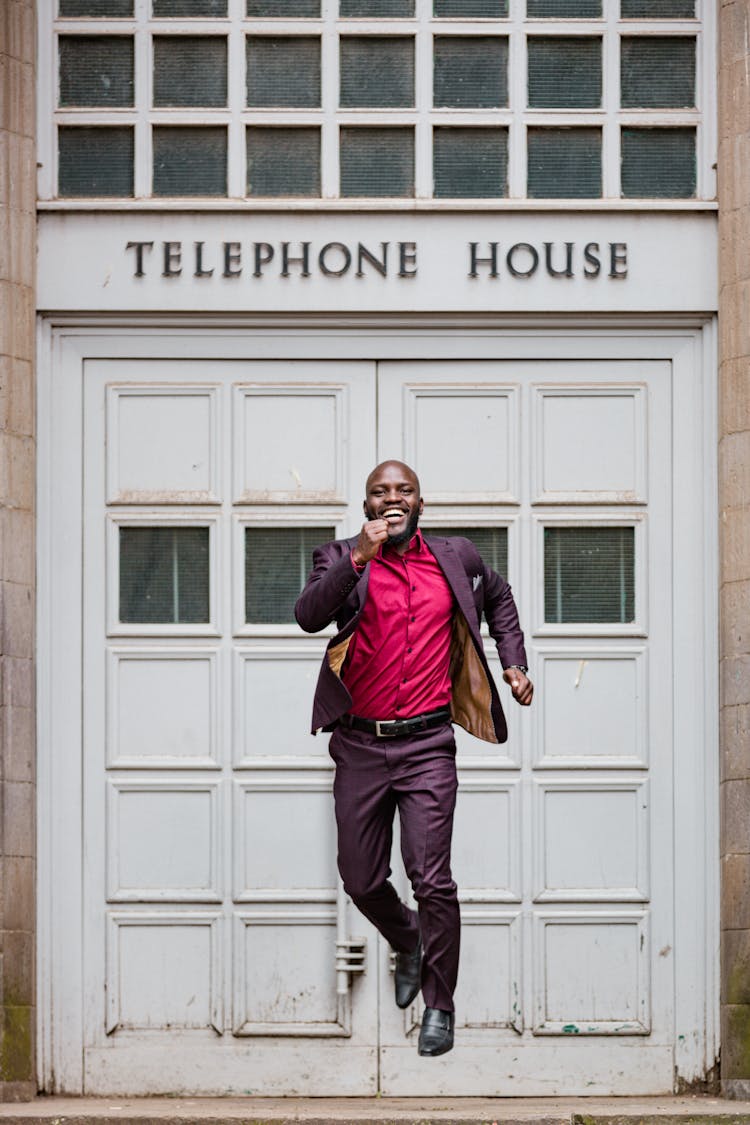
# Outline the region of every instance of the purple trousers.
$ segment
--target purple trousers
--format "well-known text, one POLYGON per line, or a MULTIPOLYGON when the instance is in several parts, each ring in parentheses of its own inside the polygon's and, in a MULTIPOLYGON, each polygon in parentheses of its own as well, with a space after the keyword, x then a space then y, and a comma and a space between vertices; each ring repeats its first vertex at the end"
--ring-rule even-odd
POLYGON ((368 733, 337 727, 328 747, 336 765, 334 793, 338 835, 338 864, 345 890, 359 909, 397 952, 413 952, 420 926, 423 942, 422 993, 426 1006, 453 1012, 453 996, 457 979, 460 939, 460 918, 456 885, 451 876, 450 852, 457 783, 454 736, 449 722, 439 727, 398 738, 378 738, 368 733), (418 915, 403 903, 389 880, 393 820, 397 808, 399 813, 402 858, 418 905, 418 915))

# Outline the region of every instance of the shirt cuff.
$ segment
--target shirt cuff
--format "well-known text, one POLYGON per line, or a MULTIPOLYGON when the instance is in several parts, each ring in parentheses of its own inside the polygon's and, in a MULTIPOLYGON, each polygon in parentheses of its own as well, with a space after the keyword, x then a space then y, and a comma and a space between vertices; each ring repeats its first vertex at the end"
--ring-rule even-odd
POLYGON ((353 568, 356 574, 360 575, 364 572, 366 564, 359 565, 354 561, 353 556, 350 551, 350 560, 353 568))

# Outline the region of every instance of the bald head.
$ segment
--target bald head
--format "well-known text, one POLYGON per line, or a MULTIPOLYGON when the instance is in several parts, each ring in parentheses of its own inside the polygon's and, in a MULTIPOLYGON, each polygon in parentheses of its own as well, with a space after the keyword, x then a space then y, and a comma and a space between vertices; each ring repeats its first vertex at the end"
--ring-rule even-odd
POLYGON ((366 484, 366 493, 369 493, 373 481, 380 478, 384 473, 390 477, 395 473, 408 480, 416 487, 417 494, 421 495, 420 483, 417 475, 411 467, 400 461, 394 460, 387 460, 379 464, 372 470, 367 479, 366 484))
POLYGON ((392 546, 406 548, 416 531, 423 506, 421 497, 419 480, 414 470, 401 461, 389 460, 381 463, 374 468, 367 478, 364 511, 368 520, 386 520, 388 528, 388 541, 392 546))

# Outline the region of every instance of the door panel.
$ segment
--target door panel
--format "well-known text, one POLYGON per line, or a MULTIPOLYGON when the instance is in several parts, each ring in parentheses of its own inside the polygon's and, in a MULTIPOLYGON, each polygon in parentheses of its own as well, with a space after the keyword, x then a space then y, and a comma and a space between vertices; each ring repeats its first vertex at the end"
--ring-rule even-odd
POLYGON ((117 1092, 361 1094, 375 1092, 377 1077, 376 952, 372 937, 341 892, 335 862, 332 774, 326 736, 310 737, 308 720, 325 638, 304 636, 293 620, 293 603, 316 543, 357 528, 362 483, 375 460, 374 437, 351 434, 356 420, 374 417, 375 365, 362 363, 112 361, 88 363, 85 374, 84 682, 86 686, 84 838, 107 841, 105 848, 87 848, 85 865, 87 1016, 84 1071, 86 1092, 117 1092))
MULTIPOLYGON (((660 1092, 671 1088, 674 1051, 672 967, 659 951, 672 947, 672 740, 670 708, 657 705, 659 684, 671 683, 670 526, 670 366, 661 362, 387 362, 379 365, 375 448, 376 369, 370 362, 94 361, 86 363, 84 386, 84 604, 85 762, 84 839, 107 841, 85 853, 86 1091, 367 1095, 379 1088, 394 1096, 660 1092), (390 953, 347 901, 337 879, 328 738, 308 735, 310 706, 326 636, 306 637, 292 620, 292 606, 317 542, 359 529, 364 480, 377 458, 402 457, 420 470, 426 503, 424 528, 470 536, 514 585, 538 693, 530 712, 512 704, 490 638, 487 655, 508 707, 510 741, 492 747, 457 729, 461 786, 453 846, 463 923, 455 1051, 436 1065, 416 1055, 420 1005, 403 1014, 394 1007, 390 953)), ((394 859, 395 881, 408 896, 407 877, 394 859)))
POLYGON ((658 951, 672 948, 672 737, 669 707, 655 707, 659 685, 671 682, 671 605, 650 595, 670 572, 671 371, 668 363, 576 362, 383 363, 379 367, 379 456, 401 457, 419 469, 425 503, 424 528, 473 536, 485 556, 492 547, 491 530, 508 540, 496 560, 512 584, 526 636, 536 699, 528 712, 513 703, 496 659, 492 665, 510 722, 509 744, 493 748, 460 731, 457 741, 460 785, 452 860, 462 907, 462 954, 456 1003, 456 1048, 437 1067, 416 1055, 419 1005, 403 1020, 393 1010, 391 975, 382 973, 382 1091, 387 1094, 508 1094, 657 1092, 672 1087, 672 968, 658 951))

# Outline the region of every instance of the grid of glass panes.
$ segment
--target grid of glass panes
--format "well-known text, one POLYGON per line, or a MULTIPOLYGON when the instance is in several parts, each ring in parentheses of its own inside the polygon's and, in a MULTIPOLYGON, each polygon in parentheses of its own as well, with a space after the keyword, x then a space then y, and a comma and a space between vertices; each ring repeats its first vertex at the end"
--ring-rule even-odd
POLYGON ((49 37, 54 84, 55 167, 43 197, 368 198, 689 198, 713 195, 710 173, 712 139, 704 95, 710 71, 709 29, 697 15, 696 0, 54 0, 58 10, 49 37))

